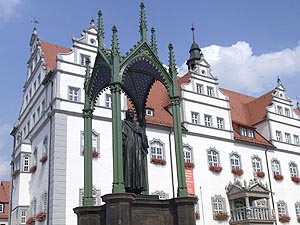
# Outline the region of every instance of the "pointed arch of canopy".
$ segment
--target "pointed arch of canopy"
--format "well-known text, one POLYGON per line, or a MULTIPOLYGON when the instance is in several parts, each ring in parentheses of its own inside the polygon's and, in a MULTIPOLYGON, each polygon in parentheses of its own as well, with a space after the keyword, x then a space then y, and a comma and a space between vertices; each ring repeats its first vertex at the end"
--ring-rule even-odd
POLYGON ((122 89, 127 95, 129 97, 135 108, 138 116, 138 119, 142 119, 144 116, 144 111, 149 93, 151 88, 153 84, 156 80, 160 81, 165 86, 170 96, 172 92, 172 78, 161 63, 146 42, 144 43, 129 55, 128 55, 120 66, 120 74, 122 77, 122 81, 121 85, 122 89))

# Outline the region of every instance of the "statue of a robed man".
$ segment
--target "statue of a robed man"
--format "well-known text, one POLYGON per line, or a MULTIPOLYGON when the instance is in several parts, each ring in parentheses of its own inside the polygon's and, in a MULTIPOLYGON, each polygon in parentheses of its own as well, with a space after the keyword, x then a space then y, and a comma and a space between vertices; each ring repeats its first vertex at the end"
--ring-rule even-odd
POLYGON ((145 127, 139 125, 139 123, 134 121, 134 112, 131 108, 126 111, 126 117, 122 124, 122 148, 123 152, 124 184, 126 192, 134 193, 139 194, 147 189, 146 185, 146 159, 148 151, 148 142, 147 137, 145 133, 145 127))

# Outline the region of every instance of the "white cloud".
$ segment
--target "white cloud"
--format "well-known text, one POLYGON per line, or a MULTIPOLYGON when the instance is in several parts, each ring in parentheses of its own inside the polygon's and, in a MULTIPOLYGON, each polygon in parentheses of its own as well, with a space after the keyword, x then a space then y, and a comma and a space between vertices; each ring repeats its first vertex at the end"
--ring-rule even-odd
MULTIPOLYGON (((220 86, 245 93, 254 94, 260 94, 267 89, 276 87, 274 85, 278 77, 282 78, 295 75, 300 73, 300 43, 293 49, 288 48, 281 51, 262 54, 263 55, 254 55, 251 47, 246 41, 240 41, 228 47, 213 45, 203 48, 202 51, 206 60, 212 65, 212 73, 219 78, 220 86)), ((184 71, 185 65, 182 65, 180 69, 184 71)))
POLYGON ((0 0, 0 20, 6 21, 11 18, 18 15, 17 10, 18 6, 21 4, 21 0, 0 0))

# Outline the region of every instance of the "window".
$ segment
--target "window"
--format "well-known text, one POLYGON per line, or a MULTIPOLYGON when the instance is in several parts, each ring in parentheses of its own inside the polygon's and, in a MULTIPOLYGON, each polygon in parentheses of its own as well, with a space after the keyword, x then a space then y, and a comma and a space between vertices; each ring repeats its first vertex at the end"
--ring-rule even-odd
POLYGON ((252 158, 252 166, 254 171, 257 172, 262 172, 262 163, 260 158, 256 156, 255 156, 253 157, 252 158))
POLYGON ((40 198, 40 202, 39 211, 41 212, 45 212, 47 209, 47 192, 45 191, 41 194, 40 198))
POLYGON ((209 87, 208 85, 207 90, 207 95, 210 96, 214 96, 214 91, 213 87, 209 87))
POLYGON ((241 135, 247 137, 254 138, 254 133, 253 129, 243 127, 239 127, 240 136, 241 135))
POLYGON ((30 131, 30 121, 28 121, 27 124, 27 133, 31 132, 30 131))
POLYGON ((35 124, 36 120, 36 114, 34 112, 32 116, 33 124, 35 124))
POLYGON ((32 201, 32 215, 36 215, 37 211, 37 202, 35 197, 32 201))
POLYGON ((32 89, 30 89, 29 92, 29 98, 33 97, 32 96, 32 89))
POLYGON ((278 213, 279 217, 284 215, 288 215, 287 210, 287 206, 285 202, 284 201, 280 201, 277 203, 278 213))
POLYGON ((45 100, 44 98, 41 103, 41 112, 44 113, 46 108, 45 105, 46 107, 45 100))
POLYGON ((219 166, 219 155, 217 151, 215 150, 217 149, 210 148, 208 151, 208 160, 209 166, 219 166))
POLYGON ((204 118, 205 126, 211 127, 212 125, 212 116, 208 115, 204 115, 204 118))
POLYGON ((105 94, 105 107, 110 108, 112 107, 112 103, 111 94, 105 94))
POLYGON ((290 117, 290 110, 287 108, 285 108, 285 116, 290 117))
POLYGON ((41 82, 41 74, 39 74, 38 77, 38 84, 42 83, 41 82))
POLYGON ((20 210, 20 220, 21 224, 25 224, 27 215, 27 210, 20 210))
POLYGON ((84 66, 85 66, 90 63, 90 56, 82 54, 80 54, 80 64, 84 66))
POLYGON ((282 140, 282 132, 280 131, 276 131, 276 140, 281 142, 282 140))
POLYGON ((154 110, 149 108, 146 108, 146 115, 149 116, 154 116, 154 110))
MULTIPOLYGON (((101 205, 101 200, 100 195, 101 197, 100 190, 101 189, 96 189, 94 186, 92 190, 93 204, 95 206, 97 206, 101 205)), ((83 206, 84 193, 84 189, 82 188, 80 188, 79 191, 79 206, 83 206)))
POLYGON ((299 218, 300 216, 300 202, 296 202, 295 205, 295 209, 297 218, 299 218))
POLYGON ((26 103, 28 103, 28 95, 26 95, 26 103))
POLYGON ((79 93, 80 89, 78 88, 73 87, 69 87, 69 92, 68 99, 71 101, 79 102, 79 93))
POLYGON ((271 163, 273 172, 275 174, 281 174, 280 163, 278 160, 274 159, 273 159, 271 163))
POLYGON ((219 117, 217 117, 217 128, 220 129, 224 129, 224 119, 219 117))
POLYGON ((38 106, 37 111, 37 117, 40 118, 40 112, 41 114, 40 106, 38 106))
POLYGON ((290 133, 285 133, 285 139, 286 143, 291 143, 291 137, 290 133))
POLYGON ((151 158, 162 159, 164 159, 164 146, 162 142, 158 140, 153 140, 152 142, 151 140, 150 146, 150 150, 151 158))
POLYGON ((224 198, 220 195, 214 195, 216 196, 212 197, 212 205, 213 215, 216 215, 217 214, 226 212, 225 205, 225 198, 224 198))
POLYGON ((299 145, 299 136, 298 135, 294 135, 294 143, 295 145, 299 145))
POLYGON ((199 113, 193 112, 191 112, 191 119, 193 124, 199 124, 199 113))
POLYGON ((277 106, 277 113, 281 115, 283 114, 283 110, 281 106, 277 106))
MULTIPOLYGON (((98 133, 94 130, 93 129, 92 136, 92 150, 93 152, 97 152, 100 153, 100 134, 98 133)), ((83 155, 84 151, 84 133, 85 132, 81 131, 81 155, 83 155)), ((98 158, 98 155, 97 156, 98 158)))
POLYGON ((289 162, 289 166, 291 177, 298 177, 298 171, 297 164, 293 162, 291 162, 290 164, 289 162))
POLYGON ((43 143, 43 156, 47 156, 48 154, 48 137, 47 134, 44 138, 43 143))
POLYGON ((0 213, 3 213, 4 211, 4 204, 2 203, 0 203, 0 213))
POLYGON ((36 84, 36 80, 33 85, 34 92, 35 90, 36 92, 36 86, 37 88, 36 84))
POLYGON ((198 83, 196 85, 196 92, 200 94, 203 94, 203 85, 198 83))
POLYGON ((231 169, 240 169, 241 167, 241 163, 240 156, 236 153, 232 153, 230 156, 231 169))
POLYGON ((184 157, 184 161, 187 162, 192 162, 192 151, 191 147, 187 146, 183 146, 184 157))
POLYGON ((23 171, 25 172, 29 171, 29 166, 30 156, 28 155, 24 155, 23 158, 23 171))

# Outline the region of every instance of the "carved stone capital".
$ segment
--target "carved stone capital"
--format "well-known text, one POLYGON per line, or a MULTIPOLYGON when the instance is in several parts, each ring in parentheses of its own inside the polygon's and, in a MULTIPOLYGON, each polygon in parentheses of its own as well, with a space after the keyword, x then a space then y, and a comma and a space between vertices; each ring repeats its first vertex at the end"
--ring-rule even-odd
POLYGON ((110 86, 111 93, 121 93, 121 84, 119 83, 111 83, 110 86))
POLYGON ((92 118, 93 116, 93 110, 91 109, 83 109, 83 118, 92 118))
POLYGON ((174 97, 171 97, 170 100, 172 105, 174 106, 178 105, 179 107, 180 103, 180 97, 178 96, 174 97))

